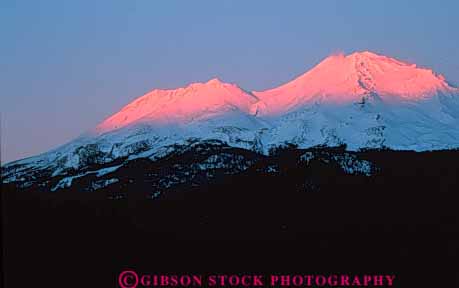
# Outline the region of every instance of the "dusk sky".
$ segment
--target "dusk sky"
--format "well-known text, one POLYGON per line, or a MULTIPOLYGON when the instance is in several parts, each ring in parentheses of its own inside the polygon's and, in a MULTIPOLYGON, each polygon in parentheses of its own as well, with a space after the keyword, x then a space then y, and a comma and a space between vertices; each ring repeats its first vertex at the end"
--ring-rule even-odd
POLYGON ((217 77, 226 82, 234 82, 247 90, 261 90, 275 87, 303 73, 332 53, 368 50, 431 68, 440 73, 453 85, 459 85, 459 1, 269 1, 163 0, 113 0, 101 1, 89 0, 67 1, 58 0, 28 1, 1 0, 0 5, 0 75, 2 163, 47 151, 75 138, 144 93, 155 88, 174 88, 217 77))

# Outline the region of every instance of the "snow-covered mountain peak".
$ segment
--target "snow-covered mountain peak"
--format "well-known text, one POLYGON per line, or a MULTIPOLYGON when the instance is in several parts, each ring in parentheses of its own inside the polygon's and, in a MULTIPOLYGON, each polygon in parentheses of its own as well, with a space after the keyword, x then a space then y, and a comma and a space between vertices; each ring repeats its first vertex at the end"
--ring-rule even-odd
POLYGON ((370 81, 374 83, 373 90, 380 94, 400 95, 407 98, 417 98, 440 91, 456 90, 447 84, 444 77, 436 73, 430 69, 418 67, 414 64, 407 63, 396 59, 366 51, 354 53, 346 57, 352 64, 354 68, 354 73, 359 73, 359 81, 370 81))
POLYGON ((237 111, 244 113, 251 114, 252 105, 259 101, 257 98, 249 92, 243 90, 234 84, 224 83, 216 77, 204 83, 193 83, 183 88, 164 90, 156 89, 138 98, 104 121, 96 128, 96 133, 101 133, 117 129, 140 122, 147 122, 160 125, 169 124, 185 124, 196 119, 204 119, 208 117, 221 116, 226 113, 230 113, 237 111))
POLYGON ((288 83, 273 89, 253 93, 265 103, 267 108, 265 115, 278 115, 315 102, 326 102, 334 104, 343 104, 360 101, 364 97, 368 95, 378 95, 384 102, 415 101, 424 99, 434 96, 439 93, 457 93, 457 89, 449 86, 442 75, 438 75, 429 69, 419 68, 415 64, 411 64, 367 51, 356 52, 346 56, 342 54, 331 55, 307 72, 288 83))
POLYGON ((216 77, 214 78, 213 78, 206 82, 205 84, 215 86, 222 85, 226 84, 222 81, 217 77, 216 77))
POLYGON ((443 77, 428 69, 367 51, 346 55, 338 54, 327 57, 312 69, 292 81, 273 89, 259 92, 248 92, 233 84, 226 83, 216 78, 205 82, 193 83, 183 88, 164 90, 156 89, 138 98, 104 121, 92 131, 75 140, 47 153, 8 164, 12 171, 8 181, 12 181, 32 169, 38 173, 45 168, 55 175, 84 168, 91 164, 104 164, 123 159, 131 160, 144 157, 157 159, 173 152, 176 145, 187 147, 191 143, 215 142, 267 154, 274 148, 290 143, 302 149, 319 145, 332 146, 346 145, 349 150, 388 147, 394 149, 421 151, 458 148, 459 142, 459 89, 450 87, 443 77), (19 173, 16 167, 22 167, 19 173))
POLYGON ((364 50, 366 51, 359 51, 352 53, 348 55, 341 54, 341 56, 346 58, 365 61, 372 62, 379 62, 379 61, 396 63, 400 64, 404 63, 400 61, 393 58, 382 55, 369 51, 364 50))

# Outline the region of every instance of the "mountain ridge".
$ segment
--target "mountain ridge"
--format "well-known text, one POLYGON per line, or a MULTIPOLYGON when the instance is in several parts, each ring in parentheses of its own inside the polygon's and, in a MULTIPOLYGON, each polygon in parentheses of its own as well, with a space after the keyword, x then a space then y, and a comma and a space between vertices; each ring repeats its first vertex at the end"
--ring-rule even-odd
POLYGON ((244 90, 235 84, 225 83, 216 77, 204 83, 193 83, 183 88, 163 90, 155 89, 138 98, 105 120, 88 133, 54 150, 32 157, 8 163, 3 168, 6 182, 12 182, 46 170, 55 176, 81 170, 91 165, 102 165, 143 158, 158 159, 172 153, 177 145, 191 145, 196 142, 217 141, 236 148, 241 148, 264 154, 279 146, 292 145, 299 148, 322 146, 335 147, 345 145, 350 152, 362 149, 384 149, 424 151, 452 149, 459 147, 459 89, 449 86, 443 77, 428 69, 369 52, 360 52, 347 55, 332 55, 307 72, 291 81, 276 88, 260 92, 244 90))
POLYGON ((98 134, 127 126, 137 121, 163 124, 187 122, 195 118, 206 117, 206 111, 212 118, 212 112, 217 115, 223 114, 229 110, 238 110, 249 115, 269 117, 284 114, 315 102, 330 102, 334 104, 345 104, 351 102, 359 102, 362 98, 378 96, 383 97, 386 102, 409 101, 420 101, 428 99, 439 92, 445 94, 459 94, 459 89, 449 85, 443 76, 425 68, 420 68, 415 64, 407 63, 396 59, 366 51, 352 53, 348 55, 338 54, 327 57, 313 68, 292 80, 275 88, 262 91, 247 91, 232 83, 225 83, 216 77, 206 82, 197 82, 175 89, 155 89, 136 99, 98 125, 95 130, 98 134))
POLYGON ((457 93, 458 89, 448 85, 443 76, 437 75, 431 69, 417 67, 416 64, 411 64, 385 56, 366 51, 356 52, 346 56, 342 54, 332 55, 326 58, 310 70, 290 81, 275 88, 262 91, 254 91, 253 94, 257 96, 263 101, 267 102, 268 106, 273 107, 271 113, 278 114, 289 112, 295 105, 300 105, 316 100, 324 100, 336 103, 344 103, 357 100, 360 95, 377 94, 385 97, 387 102, 391 96, 400 96, 398 100, 414 100, 419 99, 423 96, 430 96, 438 91, 446 93, 457 93))
POLYGON ((258 101, 257 97, 243 90, 238 85, 222 82, 219 78, 214 78, 204 83, 199 82, 190 84, 185 87, 174 89, 155 89, 136 99, 124 107, 117 113, 111 116, 96 127, 96 131, 100 131, 104 132, 126 126, 136 121, 151 121, 163 124, 186 122, 195 117, 199 118, 204 112, 212 112, 213 108, 216 114, 224 112, 228 110, 240 110, 241 112, 250 113, 251 105, 258 101), (217 110, 221 107, 221 111, 217 110))

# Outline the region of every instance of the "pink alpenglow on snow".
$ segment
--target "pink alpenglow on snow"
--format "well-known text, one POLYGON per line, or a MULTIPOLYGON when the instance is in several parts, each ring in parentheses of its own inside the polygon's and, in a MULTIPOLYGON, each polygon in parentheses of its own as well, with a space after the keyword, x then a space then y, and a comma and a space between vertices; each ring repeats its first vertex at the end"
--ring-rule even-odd
POLYGON ((248 92, 233 84, 224 83, 215 78, 205 83, 193 83, 184 88, 180 88, 173 90, 162 90, 156 89, 135 100, 120 111, 107 119, 96 128, 97 134, 139 123, 147 123, 153 126, 164 127, 168 125, 175 125, 182 126, 194 122, 223 116, 234 115, 256 116, 257 119, 281 115, 317 103, 323 103, 339 105, 361 101, 362 97, 376 95, 383 102, 395 104, 401 102, 426 100, 439 93, 456 94, 459 90, 448 85, 443 76, 439 75, 428 69, 423 68, 388 57, 366 51, 351 54, 347 56, 340 54, 335 54, 328 57, 309 71, 289 82, 276 88, 259 92, 248 92))
POLYGON ((406 63, 392 58, 365 51, 351 54, 347 56, 340 54, 329 56, 312 69, 294 80, 274 89, 253 93, 265 103, 267 108, 266 115, 283 113, 306 103, 320 101, 336 103, 345 103, 358 100, 365 94, 375 93, 387 101, 416 100, 433 95, 439 91, 457 90, 447 85, 443 76, 435 74, 432 70, 417 67, 413 64, 406 63))
MULTIPOLYGON (((233 84, 224 83, 216 78, 204 83, 195 83, 173 90, 154 90, 135 100, 104 121, 93 130, 53 151, 20 161, 27 167, 55 167, 57 173, 64 173, 66 168, 77 169, 86 165, 81 159, 81 152, 88 147, 97 151, 107 163, 121 157, 132 159, 144 157, 158 159, 172 152, 177 145, 187 146, 209 141, 215 141, 231 146, 267 154, 275 147, 292 144, 299 148, 306 148, 318 146, 336 147, 344 144, 348 150, 355 151, 363 148, 426 151, 459 148, 459 89, 448 85, 444 78, 428 69, 369 52, 358 52, 347 56, 340 54, 329 56, 308 72, 277 88, 259 92, 249 92, 233 84)), ((360 163, 357 169, 368 171, 368 164, 360 163)), ((69 182, 62 182, 60 186, 67 186, 74 178, 66 178, 69 182)), ((16 175, 12 174, 8 181, 15 181, 16 175)), ((210 165, 215 165, 215 159, 210 159, 210 165)))
POLYGON ((204 120, 209 117, 218 116, 225 113, 237 111, 243 113, 250 113, 253 105, 259 100, 249 92, 243 90, 234 84, 223 83, 219 79, 215 78, 205 83, 193 83, 184 88, 180 88, 173 90, 162 90, 156 89, 142 96, 126 106, 122 110, 108 118, 96 128, 96 131, 103 132, 127 126, 134 123, 141 122, 155 123, 160 125, 177 124, 186 124, 191 121, 198 119, 204 120))

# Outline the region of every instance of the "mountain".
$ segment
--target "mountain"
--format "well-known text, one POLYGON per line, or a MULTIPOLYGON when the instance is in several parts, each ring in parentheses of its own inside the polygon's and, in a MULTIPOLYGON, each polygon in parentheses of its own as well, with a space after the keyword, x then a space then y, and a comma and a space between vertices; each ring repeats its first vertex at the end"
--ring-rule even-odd
POLYGON ((96 127, 96 131, 101 133, 118 129, 134 124, 146 123, 152 126, 159 127, 178 127, 194 122, 209 121, 214 118, 218 118, 221 121, 236 121, 235 125, 246 115, 250 115, 253 105, 259 101, 257 97, 250 93, 243 90, 236 85, 221 82, 219 79, 215 78, 205 83, 194 83, 186 87, 173 90, 160 90, 156 89, 137 99, 109 118, 96 127))
MULTIPOLYGON (((89 176, 99 178, 114 172, 139 159, 158 161, 174 155, 184 155, 191 150, 198 154, 207 149, 218 152, 210 154, 194 163, 196 167, 218 168, 232 163, 235 172, 246 169, 254 163, 238 152, 226 153, 227 149, 242 149, 266 156, 279 147, 295 147, 303 149, 318 146, 334 147, 345 145, 350 152, 365 149, 386 149, 423 151, 459 148, 459 89, 448 85, 444 78, 428 69, 370 52, 357 52, 349 55, 332 55, 307 72, 292 81, 271 90, 248 92, 233 84, 224 83, 217 78, 204 83, 193 83, 184 88, 169 90, 156 89, 135 100, 85 134, 75 140, 52 151, 33 157, 7 164, 2 170, 4 183, 15 183, 22 187, 34 187, 40 185, 54 191, 69 187, 76 181, 89 176)), ((92 183, 94 187, 111 185, 120 179, 109 179, 92 183)))
POLYGON ((328 57, 312 69, 292 81, 273 89, 254 93, 258 97, 264 102, 267 108, 265 114, 270 115, 284 114, 291 111, 313 103, 343 104, 357 102, 364 98, 375 98, 388 103, 398 103, 408 101, 420 101, 433 97, 439 93, 446 94, 457 93, 458 90, 448 85, 443 77, 428 69, 419 68, 415 65, 402 62, 395 59, 365 51, 366 52, 358 52, 345 56, 341 54, 328 57))
POLYGON ((332 146, 346 143, 349 149, 388 147, 393 149, 422 151, 427 150, 449 149, 458 145, 458 134, 455 128, 459 123, 459 90, 448 85, 443 76, 435 74, 433 71, 369 52, 358 52, 347 56, 335 55, 328 57, 315 67, 292 81, 274 89, 253 93, 264 104, 259 117, 274 119, 275 126, 271 131, 271 144, 283 141, 294 143, 301 147, 306 147, 324 144, 332 146))

